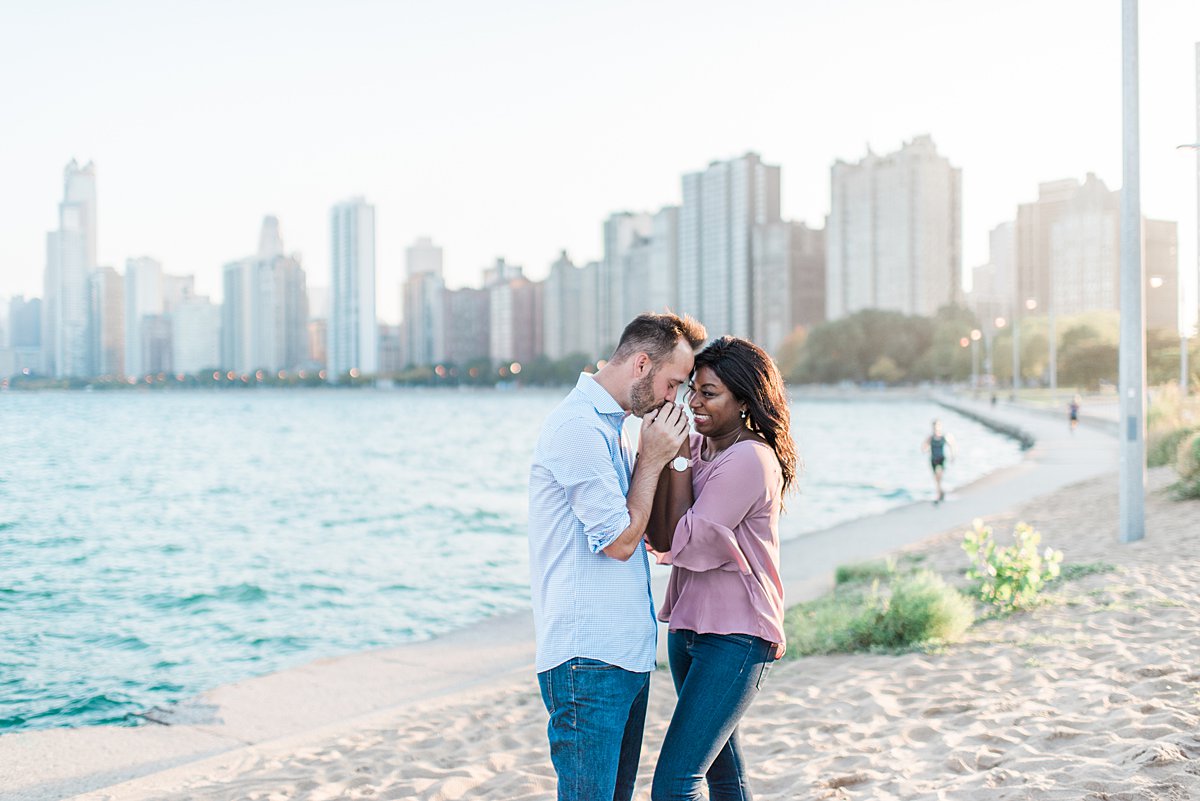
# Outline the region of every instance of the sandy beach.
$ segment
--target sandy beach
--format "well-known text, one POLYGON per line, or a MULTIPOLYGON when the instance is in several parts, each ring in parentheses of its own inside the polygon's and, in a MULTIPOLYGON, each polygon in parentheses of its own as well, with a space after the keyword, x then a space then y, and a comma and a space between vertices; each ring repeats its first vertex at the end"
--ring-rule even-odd
MULTIPOLYGON (((988 520, 999 532, 1024 519, 1043 532, 1045 543, 1065 551, 1065 564, 1111 565, 1111 570, 1052 585, 1047 603, 1031 612, 976 623, 963 642, 938 652, 811 657, 779 662, 744 723, 744 746, 759 799, 1188 799, 1200 794, 1200 502, 1175 503, 1161 492, 1173 475, 1164 469, 1151 472, 1145 540, 1123 545, 1117 542, 1115 476, 1105 476, 1075 485, 988 520)), ((494 799, 553 799, 554 781, 545 743, 546 715, 531 679, 517 677, 487 688, 414 705, 245 749, 89 794, 84 799, 494 799)), ((669 675, 661 669, 655 675, 636 799, 647 799, 655 758, 674 703, 669 675)), ((957 528, 903 550, 950 577, 966 566, 957 528)))

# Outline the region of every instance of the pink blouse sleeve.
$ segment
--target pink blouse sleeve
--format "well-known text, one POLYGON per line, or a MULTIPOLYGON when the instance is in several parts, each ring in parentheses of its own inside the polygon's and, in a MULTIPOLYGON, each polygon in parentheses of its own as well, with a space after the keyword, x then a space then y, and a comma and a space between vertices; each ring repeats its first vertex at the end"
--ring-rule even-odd
POLYGON ((732 451, 715 467, 692 506, 679 522, 675 531, 669 558, 664 561, 695 572, 715 570, 750 573, 750 566, 739 544, 734 530, 752 511, 771 499, 768 482, 772 480, 772 474, 763 457, 775 458, 765 449, 755 445, 732 451))

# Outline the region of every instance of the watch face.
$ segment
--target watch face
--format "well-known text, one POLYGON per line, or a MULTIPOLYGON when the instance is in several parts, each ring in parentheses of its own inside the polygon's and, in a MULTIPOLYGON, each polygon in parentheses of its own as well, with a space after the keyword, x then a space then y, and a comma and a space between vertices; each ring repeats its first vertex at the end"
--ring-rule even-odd
POLYGON ((682 456, 677 456, 672 462, 672 468, 678 472, 683 472, 688 468, 689 462, 687 458, 682 456))

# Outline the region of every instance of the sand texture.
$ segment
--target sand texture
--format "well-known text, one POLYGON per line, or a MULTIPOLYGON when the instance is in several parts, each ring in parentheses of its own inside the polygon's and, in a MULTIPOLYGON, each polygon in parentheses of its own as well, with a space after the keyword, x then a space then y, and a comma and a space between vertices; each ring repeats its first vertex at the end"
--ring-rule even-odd
MULTIPOLYGON (((1104 564, 1113 569, 1054 584, 1049 602, 1030 612, 978 622, 962 642, 936 652, 809 657, 777 663, 741 728, 754 791, 759 799, 1047 799, 1111 801, 1200 799, 1200 502, 1173 502, 1160 492, 1173 476, 1163 469, 1152 473, 1144 541, 1118 544, 1115 476, 1067 488, 990 521, 1001 538, 1019 518, 1041 530, 1044 543, 1064 551, 1066 564, 1104 564)), ((545 738, 546 714, 531 676, 265 744, 79 797, 90 799, 494 799, 554 799, 554 779, 545 738)), ((636 797, 647 800, 655 758, 674 704, 669 674, 656 672, 636 797)), ((966 561, 955 529, 904 551, 961 584, 966 561)))

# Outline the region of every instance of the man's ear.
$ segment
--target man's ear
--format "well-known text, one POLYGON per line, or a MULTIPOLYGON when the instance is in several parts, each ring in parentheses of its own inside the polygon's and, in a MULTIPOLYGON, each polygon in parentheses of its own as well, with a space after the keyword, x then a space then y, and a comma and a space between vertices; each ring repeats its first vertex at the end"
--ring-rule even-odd
POLYGON ((652 366, 650 358, 645 352, 640 352, 634 355, 634 373, 635 377, 640 378, 647 374, 652 366))

